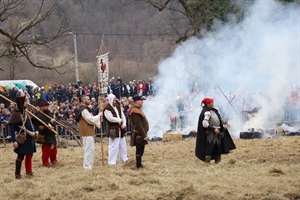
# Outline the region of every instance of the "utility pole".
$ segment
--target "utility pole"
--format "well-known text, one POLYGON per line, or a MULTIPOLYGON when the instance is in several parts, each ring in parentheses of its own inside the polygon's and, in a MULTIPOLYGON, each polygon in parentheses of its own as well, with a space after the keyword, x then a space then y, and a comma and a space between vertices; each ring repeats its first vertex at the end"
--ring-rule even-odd
POLYGON ((68 33, 73 36, 74 48, 74 55, 75 53, 74 57, 75 56, 74 60, 75 66, 75 73, 76 83, 78 83, 79 79, 79 70, 78 61, 77 46, 77 42, 76 33, 70 32, 68 33))

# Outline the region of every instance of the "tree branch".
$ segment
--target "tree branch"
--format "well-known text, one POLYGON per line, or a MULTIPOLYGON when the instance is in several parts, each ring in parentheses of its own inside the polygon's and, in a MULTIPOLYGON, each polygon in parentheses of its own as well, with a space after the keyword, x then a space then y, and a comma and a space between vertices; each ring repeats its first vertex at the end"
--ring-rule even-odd
MULTIPOLYGON (((48 27, 48 22, 51 22, 52 15, 61 1, 62 0, 53 0, 52 2, 44 0, 40 0, 34 17, 20 24, 16 24, 17 20, 10 20, 10 22, 15 22, 14 24, 10 23, 4 24, 0 29, 0 44, 2 43, 0 50, 0 59, 9 56, 16 59, 24 56, 26 60, 34 67, 44 69, 52 70, 59 73, 57 69, 61 68, 69 63, 69 59, 66 63, 62 63, 58 66, 44 66, 33 62, 30 57, 30 53, 29 49, 34 45, 39 46, 43 46, 49 48, 52 42, 64 35, 68 32, 68 23, 62 18, 59 23, 54 23, 55 25, 48 35, 41 37, 36 37, 34 34, 31 39, 28 40, 28 38, 23 36, 27 31, 31 31, 36 27, 41 26, 48 27)), ((27 6, 26 3, 32 3, 36 6, 37 2, 32 2, 24 0, 15 0, 7 1, 3 2, 0 0, 0 20, 3 22, 11 17, 11 18, 16 17, 23 19, 25 15, 21 14, 24 7, 28 8, 28 4, 27 6)), ((32 14, 28 11, 27 11, 26 15, 32 14)))

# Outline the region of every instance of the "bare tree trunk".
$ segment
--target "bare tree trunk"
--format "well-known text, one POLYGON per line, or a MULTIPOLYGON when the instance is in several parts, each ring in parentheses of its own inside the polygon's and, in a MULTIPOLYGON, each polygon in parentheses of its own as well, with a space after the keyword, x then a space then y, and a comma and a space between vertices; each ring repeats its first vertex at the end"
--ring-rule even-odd
POLYGON ((11 58, 9 58, 10 63, 9 70, 9 78, 10 80, 14 80, 15 78, 15 70, 16 66, 15 68, 16 61, 15 61, 11 58))

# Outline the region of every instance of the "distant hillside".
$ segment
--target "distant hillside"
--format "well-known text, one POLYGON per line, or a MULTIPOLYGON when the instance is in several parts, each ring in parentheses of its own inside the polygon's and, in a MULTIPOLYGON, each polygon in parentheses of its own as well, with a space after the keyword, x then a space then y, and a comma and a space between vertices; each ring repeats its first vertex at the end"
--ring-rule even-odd
MULTIPOLYGON (((95 59, 100 50, 101 41, 103 36, 103 45, 102 52, 110 51, 110 76, 120 76, 126 81, 134 79, 147 79, 157 74, 157 64, 160 59, 168 57, 177 45, 174 42, 174 35, 159 35, 166 32, 163 26, 166 19, 166 12, 159 12, 155 9, 143 3, 138 3, 125 6, 121 4, 119 0, 84 1, 80 0, 74 0, 70 1, 65 1, 57 7, 55 14, 58 19, 67 18, 71 27, 73 27, 71 31, 77 35, 77 40, 78 56, 80 71, 80 79, 86 83, 97 81, 97 70, 95 64, 95 59)), ((41 86, 50 82, 59 82, 66 83, 75 81, 74 62, 72 59, 67 67, 57 70, 64 74, 58 75, 48 70, 35 69, 26 62, 12 63, 9 59, 5 61, 1 60, 1 66, 5 66, 5 70, 0 76, 3 79, 8 79, 14 74, 16 79, 28 78, 33 80, 41 86)), ((67 35, 55 41, 56 46, 55 51, 44 48, 36 49, 35 59, 40 63, 51 66, 53 62, 60 62, 71 59, 74 55, 74 44, 72 35, 67 35)), ((36 35, 43 35, 48 31, 52 31, 50 27, 38 27, 34 30, 36 35)))

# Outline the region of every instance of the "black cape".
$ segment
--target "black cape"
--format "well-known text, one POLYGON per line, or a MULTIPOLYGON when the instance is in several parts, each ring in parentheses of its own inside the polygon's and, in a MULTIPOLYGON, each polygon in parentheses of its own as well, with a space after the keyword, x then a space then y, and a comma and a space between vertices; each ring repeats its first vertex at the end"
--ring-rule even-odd
MULTIPOLYGON (((223 126, 220 115, 217 109, 213 108, 209 108, 205 106, 204 106, 202 111, 200 114, 198 122, 198 127, 197 131, 196 144, 195 154, 200 160, 205 161, 205 157, 206 139, 206 134, 204 133, 205 129, 202 125, 202 122, 204 118, 204 113, 207 111, 213 110, 218 116, 220 123, 221 130, 224 134, 224 136, 221 140, 221 152, 222 154, 226 154, 230 152, 230 150, 232 150, 236 148, 236 147, 227 129, 223 129, 223 126)), ((213 159, 214 159, 214 157, 210 158, 213 159)))

